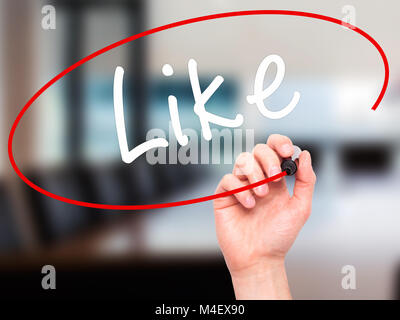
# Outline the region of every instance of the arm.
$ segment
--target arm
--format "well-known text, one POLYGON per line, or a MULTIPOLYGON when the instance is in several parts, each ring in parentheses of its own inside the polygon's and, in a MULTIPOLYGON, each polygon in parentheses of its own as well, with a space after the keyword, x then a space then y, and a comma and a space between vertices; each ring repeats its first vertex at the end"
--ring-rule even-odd
MULTIPOLYGON (((247 190, 227 197, 216 199, 214 203, 215 218, 217 235, 220 246, 231 275, 235 293, 237 299, 291 299, 284 262, 287 253, 310 214, 312 197, 316 178, 312 168, 310 155, 306 150, 300 154, 293 196, 290 196, 284 179, 280 179, 252 190, 247 190)), ((255 147, 252 153, 244 153, 239 156, 235 164, 233 173, 224 176, 217 188, 216 193, 228 191, 253 183, 274 175, 280 172, 280 163, 282 158, 290 157, 294 152, 292 143, 289 138, 279 135, 270 135, 267 144, 260 144, 255 147)))
POLYGON ((261 300, 259 299, 268 300, 277 299, 282 300, 282 299, 286 300, 291 299, 291 296, 287 278, 283 259, 278 259, 274 260, 266 261, 257 266, 242 273, 232 275, 232 280, 235 291, 236 298, 239 300, 261 300))

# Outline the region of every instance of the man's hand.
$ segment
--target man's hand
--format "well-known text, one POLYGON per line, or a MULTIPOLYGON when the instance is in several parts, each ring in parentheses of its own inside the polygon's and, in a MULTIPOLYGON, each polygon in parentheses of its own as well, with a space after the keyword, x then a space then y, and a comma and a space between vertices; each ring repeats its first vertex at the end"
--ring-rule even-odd
MULTIPOLYGON (((237 299, 251 299, 276 298, 289 299, 290 295, 284 267, 284 258, 310 214, 312 198, 316 177, 312 168, 310 154, 306 151, 302 151, 298 160, 295 185, 292 198, 289 193, 284 177, 251 190, 247 190, 227 197, 215 199, 214 206, 217 236, 226 262, 231 274, 237 299)), ((281 172, 280 165, 282 158, 292 157, 294 151, 292 141, 287 137, 275 134, 270 136, 266 144, 257 144, 252 153, 242 153, 237 159, 232 174, 225 175, 217 187, 216 193, 233 190, 275 175, 281 172)))

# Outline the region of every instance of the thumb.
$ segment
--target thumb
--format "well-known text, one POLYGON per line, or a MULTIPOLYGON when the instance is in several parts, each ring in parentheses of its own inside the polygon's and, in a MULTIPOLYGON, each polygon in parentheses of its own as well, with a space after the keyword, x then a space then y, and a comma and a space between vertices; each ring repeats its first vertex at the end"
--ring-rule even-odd
POLYGON ((296 173, 296 179, 293 194, 292 201, 295 206, 301 210, 304 210, 304 213, 309 214, 311 210, 311 206, 314 187, 316 180, 316 176, 313 170, 312 165, 311 156, 308 151, 302 151, 299 157, 298 169, 296 173))

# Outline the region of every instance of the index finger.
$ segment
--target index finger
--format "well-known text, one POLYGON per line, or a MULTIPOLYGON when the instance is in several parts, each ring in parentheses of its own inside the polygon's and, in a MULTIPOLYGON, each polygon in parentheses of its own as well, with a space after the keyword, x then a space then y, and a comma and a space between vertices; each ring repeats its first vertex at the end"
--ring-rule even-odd
POLYGON ((267 145, 275 151, 280 157, 284 158, 288 158, 292 156, 294 152, 293 144, 291 140, 287 137, 279 134, 274 134, 270 135, 267 141, 267 145))

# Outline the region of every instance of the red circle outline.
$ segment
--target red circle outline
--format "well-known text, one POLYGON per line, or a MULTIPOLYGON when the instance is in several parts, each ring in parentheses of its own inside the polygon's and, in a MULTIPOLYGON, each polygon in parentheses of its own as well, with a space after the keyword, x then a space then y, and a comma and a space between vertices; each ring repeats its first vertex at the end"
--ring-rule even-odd
POLYGON ((250 189, 284 176, 285 172, 279 174, 261 181, 234 190, 208 196, 186 200, 167 203, 140 205, 113 205, 94 203, 81 201, 59 196, 39 187, 22 174, 15 162, 12 149, 13 138, 17 127, 21 119, 27 110, 40 95, 57 81, 79 66, 112 49, 142 37, 173 28, 198 22, 229 17, 259 15, 282 15, 306 17, 326 21, 344 26, 360 34, 376 47, 382 58, 384 64, 385 72, 384 82, 382 88, 378 97, 371 109, 375 111, 382 100, 387 89, 389 78, 389 67, 387 58, 381 46, 368 34, 359 28, 335 18, 318 14, 306 12, 285 10, 252 10, 250 11, 240 11, 215 14, 198 17, 180 21, 154 28, 126 38, 109 45, 89 55, 70 66, 49 81, 32 96, 19 113, 11 128, 8 141, 8 153, 10 162, 14 170, 21 179, 28 185, 35 190, 51 198, 71 204, 80 206, 100 209, 123 210, 135 210, 152 209, 172 207, 192 204, 212 200, 230 195, 250 189))

